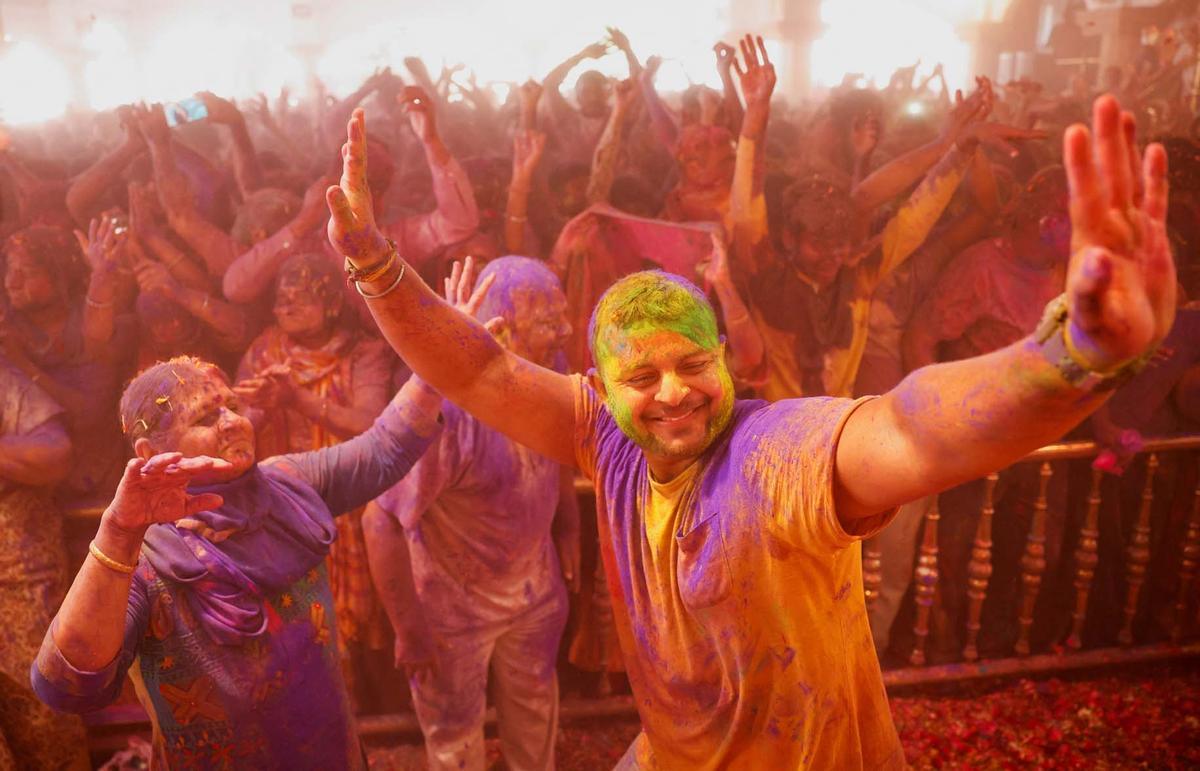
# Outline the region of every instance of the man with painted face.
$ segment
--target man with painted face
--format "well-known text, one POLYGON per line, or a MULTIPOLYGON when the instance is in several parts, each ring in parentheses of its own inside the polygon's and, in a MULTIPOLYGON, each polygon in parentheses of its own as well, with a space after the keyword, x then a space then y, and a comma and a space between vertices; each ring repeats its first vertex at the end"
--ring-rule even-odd
POLYGON ((621 767, 688 768, 904 767, 904 755, 891 719, 865 611, 859 541, 885 527, 897 506, 1008 465, 1078 424, 1104 401, 1109 388, 1162 340, 1173 322, 1175 279, 1164 223, 1167 206, 1166 157, 1160 145, 1148 146, 1144 163, 1132 136, 1134 119, 1109 96, 1094 105, 1095 140, 1084 126, 1072 126, 1063 139, 1071 187, 1072 255, 1065 291, 1038 333, 983 357, 918 369, 886 395, 854 401, 830 398, 735 402, 713 311, 699 291, 683 279, 658 272, 635 273, 614 284, 595 307, 590 337, 598 368, 586 378, 557 374, 503 349, 480 323, 456 311, 417 280, 375 227, 365 175, 364 118, 360 111, 349 122, 342 184, 329 188, 330 239, 347 258, 383 334, 417 374, 490 427, 562 464, 576 464, 595 484, 602 551, 620 642, 643 729, 621 767))
POLYGON ((256 461, 254 429, 216 366, 191 358, 179 358, 151 367, 129 383, 120 403, 121 422, 136 457, 127 463, 114 499, 106 508, 86 558, 46 635, 30 676, 37 696, 56 710, 83 713, 104 707, 119 696, 128 669, 154 726, 153 764, 155 768, 366 769, 340 668, 333 598, 323 562, 337 531, 335 516, 360 506, 396 482, 415 463, 436 433, 439 397, 414 377, 366 433, 340 445, 256 461))
MULTIPOLYGON (((484 769, 484 716, 489 683, 498 718, 501 747, 509 769, 553 769, 558 710, 557 653, 568 610, 564 580, 578 582, 579 526, 572 474, 447 402, 443 406, 444 427, 438 442, 414 467, 411 473, 369 507, 362 521, 372 573, 396 633, 396 664, 408 670, 416 713, 424 735, 429 767, 436 769, 484 769)), ((552 370, 561 359, 570 328, 565 319, 566 300, 553 273, 540 261, 510 255, 489 263, 480 275, 482 299, 474 317, 486 321, 503 347, 529 362, 552 370)), ((456 270, 451 289, 466 293, 473 268, 469 262, 459 283, 456 270)))

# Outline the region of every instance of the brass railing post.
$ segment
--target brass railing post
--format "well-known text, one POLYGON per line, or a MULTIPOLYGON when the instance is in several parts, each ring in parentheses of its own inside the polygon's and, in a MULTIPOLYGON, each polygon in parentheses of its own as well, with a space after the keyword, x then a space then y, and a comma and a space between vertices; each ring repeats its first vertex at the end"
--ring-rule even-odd
POLYGON ((914 576, 917 610, 917 618, 914 628, 915 640, 910 662, 915 666, 924 666, 926 659, 925 649, 929 630, 929 621, 939 578, 938 561, 938 523, 940 519, 938 499, 936 494, 924 517, 924 531, 914 576))
POLYGON ((877 538, 871 538, 864 543, 862 554, 862 563, 864 594, 865 605, 869 612, 874 606, 878 599, 882 583, 882 554, 878 546, 877 538))
POLYGON ((1170 635, 1172 642, 1178 643, 1182 636, 1187 622, 1188 601, 1193 589, 1200 555, 1200 475, 1198 475, 1194 496, 1194 502, 1183 541, 1181 552, 1180 583, 1173 616, 1170 635))
POLYGON ((1124 622, 1118 636, 1119 643, 1124 646, 1130 646, 1133 641, 1132 627, 1137 611, 1141 588, 1144 582, 1150 557, 1150 520, 1154 494, 1152 488, 1159 463, 1156 452, 1148 456, 1146 467, 1146 477, 1136 523, 1129 544, 1126 549, 1126 568, 1127 590, 1124 611, 1124 622))
POLYGON ((1045 536, 1047 509, 1047 491, 1049 481, 1053 473, 1049 461, 1041 463, 1039 475, 1039 489, 1034 509, 1032 522, 1026 540, 1025 552, 1021 560, 1023 593, 1018 619, 1019 627, 1019 634, 1015 649, 1018 656, 1027 656, 1030 652, 1030 634, 1034 613, 1034 609, 1046 567, 1045 550, 1045 536))
POLYGON ((999 477, 998 473, 993 472, 986 477, 982 505, 968 568, 967 593, 969 602, 966 626, 966 643, 963 650, 963 658, 968 661, 978 660, 977 640, 981 625, 981 609, 986 596, 992 570, 992 524, 994 512, 994 493, 999 477))
POLYGON ((1103 472, 1099 469, 1093 467, 1085 520, 1080 531, 1078 543, 1074 553, 1076 571, 1074 585, 1076 592, 1076 602, 1072 617, 1072 629, 1066 641, 1067 647, 1076 651, 1082 647, 1082 631, 1085 620, 1090 589, 1098 562, 1098 513, 1101 502, 1101 484, 1103 472))

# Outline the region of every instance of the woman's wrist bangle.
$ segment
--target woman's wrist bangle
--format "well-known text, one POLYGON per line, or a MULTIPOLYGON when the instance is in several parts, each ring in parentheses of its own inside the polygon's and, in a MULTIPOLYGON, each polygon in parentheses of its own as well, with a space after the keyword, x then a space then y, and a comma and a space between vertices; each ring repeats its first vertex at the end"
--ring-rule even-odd
POLYGON ((506 215, 506 220, 516 223, 524 223, 528 221, 528 217, 524 216, 506 215))
POLYGON ((110 301, 104 302, 95 300, 89 296, 85 295, 85 299, 88 306, 99 309, 108 308, 114 306, 114 301, 110 301))
POLYGON ((136 570, 136 565, 129 565, 118 561, 110 557, 103 552, 93 540, 89 545, 89 553, 93 557, 101 564, 105 567, 125 575, 132 575, 136 570))

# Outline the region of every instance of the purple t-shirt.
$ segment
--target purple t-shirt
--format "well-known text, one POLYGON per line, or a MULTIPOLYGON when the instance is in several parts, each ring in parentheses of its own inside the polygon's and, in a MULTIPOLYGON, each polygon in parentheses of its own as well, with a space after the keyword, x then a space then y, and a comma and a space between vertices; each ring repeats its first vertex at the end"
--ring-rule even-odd
POLYGON ((634 749, 641 768, 690 768, 904 767, 904 758, 889 711, 864 605, 859 541, 884 527, 895 511, 859 521, 853 534, 843 527, 833 505, 833 470, 837 441, 847 418, 863 401, 823 398, 736 402, 731 425, 694 465, 670 483, 653 482, 642 450, 623 434, 597 395, 576 375, 576 451, 579 465, 596 486, 599 536, 618 636, 644 732, 634 749))

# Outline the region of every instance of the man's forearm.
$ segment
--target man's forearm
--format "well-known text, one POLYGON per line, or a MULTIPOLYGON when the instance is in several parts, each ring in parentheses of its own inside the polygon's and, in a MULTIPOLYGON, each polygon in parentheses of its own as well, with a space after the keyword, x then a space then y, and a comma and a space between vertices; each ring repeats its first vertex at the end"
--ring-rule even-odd
MULTIPOLYGON (((483 325, 455 309, 430 289, 410 266, 406 266, 404 276, 390 293, 381 299, 368 302, 368 306, 384 337, 410 368, 435 390, 453 401, 472 385, 492 364, 505 357, 505 352, 483 325)), ((362 285, 365 292, 378 293, 388 287, 362 285)), ((372 260, 365 260, 362 264, 376 264, 386 258, 381 255, 372 260)))
POLYGON ((722 82, 724 106, 726 110, 727 126, 734 135, 740 132, 744 116, 744 112, 730 68, 725 66, 720 72, 722 82))
POLYGON ((857 185, 851 193, 852 197, 859 209, 865 212, 873 212, 878 206, 900 194, 915 182, 946 153, 950 145, 943 141, 937 140, 917 148, 899 157, 877 170, 857 185))
POLYGON ((1044 358, 1039 344, 1031 336, 1000 350, 980 357, 925 367, 909 374, 896 388, 879 399, 863 405, 849 420, 838 448, 837 473, 839 481, 838 512, 843 521, 879 512, 982 476, 1005 467, 1046 444, 1056 441, 1100 406, 1107 396, 1069 386, 1056 367, 1044 358))
POLYGON ((586 198, 589 204, 608 203, 612 186, 616 173, 616 165, 620 153, 624 130, 625 112, 622 108, 615 108, 610 115, 606 128, 594 151, 591 172, 586 193, 586 198))
POLYGON ((367 508, 362 521, 370 573, 382 605, 397 637, 406 640, 426 633, 426 622, 412 573, 411 556, 403 528, 393 515, 373 501, 367 508))
POLYGON ((549 72, 543 81, 543 90, 546 95, 557 94, 559 88, 570 72, 575 67, 584 60, 584 55, 580 53, 569 58, 557 66, 549 72))
POLYGON ((66 206, 75 221, 86 229, 89 219, 96 214, 95 204, 104 192, 136 156, 143 150, 141 146, 126 142, 111 153, 103 157, 73 180, 66 194, 66 206))
POLYGON ((510 184, 506 202, 505 223, 505 242, 509 254, 521 255, 525 253, 525 239, 528 216, 528 200, 532 181, 515 175, 510 184))
POLYGON ((294 253, 299 237, 293 223, 289 223, 274 235, 260 242, 238 256, 225 272, 222 281, 222 291, 225 297, 232 302, 247 303, 262 295, 271 285, 278 270, 286 259, 294 253))
POLYGON ((235 172, 239 186, 244 196, 258 190, 262 185, 262 174, 257 154, 250 135, 244 122, 237 124, 231 125, 231 136, 234 148, 234 162, 235 172))

